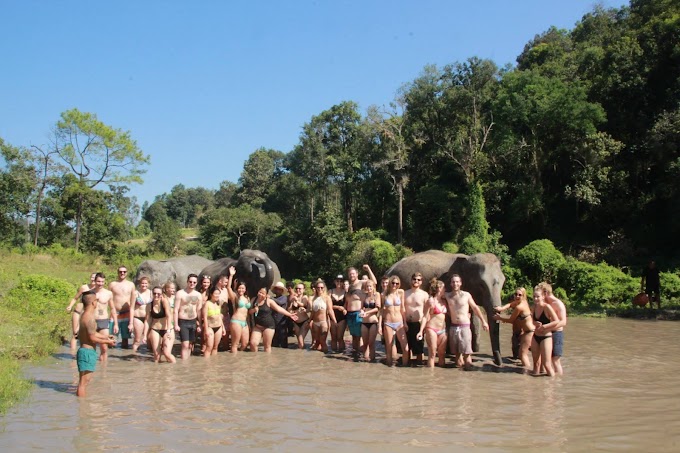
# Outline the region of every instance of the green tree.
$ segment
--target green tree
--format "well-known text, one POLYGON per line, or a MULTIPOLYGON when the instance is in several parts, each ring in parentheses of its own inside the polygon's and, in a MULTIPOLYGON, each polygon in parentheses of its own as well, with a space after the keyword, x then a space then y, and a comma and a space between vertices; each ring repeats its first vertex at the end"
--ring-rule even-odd
POLYGON ((280 230, 282 225, 281 217, 274 213, 266 213, 260 209, 245 204, 234 208, 220 208, 209 211, 200 221, 199 232, 200 241, 209 251, 214 258, 229 257, 237 257, 243 249, 253 248, 266 250, 268 245, 280 230))
POLYGON ((3 169, 0 169, 0 241, 7 242, 17 245, 22 244, 26 239, 26 223, 31 204, 31 198, 37 184, 35 168, 25 163, 30 160, 27 151, 7 144, 0 137, 0 152, 5 164, 3 169))
POLYGON ((154 251, 162 253, 168 256, 177 256, 181 250, 180 245, 182 241, 182 234, 178 223, 166 216, 156 222, 155 228, 152 230, 151 236, 147 242, 147 246, 150 251, 154 251))
POLYGON ((132 138, 130 132, 112 128, 97 119, 96 114, 81 112, 76 108, 61 113, 61 119, 56 123, 54 149, 70 170, 77 177, 80 187, 75 219, 76 228, 75 239, 75 248, 78 249, 81 237, 81 229, 84 212, 84 195, 88 189, 93 189, 102 183, 114 185, 129 183, 143 183, 141 176, 145 171, 144 166, 150 162, 149 156, 144 155, 132 138))
POLYGON ((249 156, 244 165, 239 181, 240 187, 236 196, 240 203, 247 203, 254 207, 262 207, 269 197, 272 191, 276 178, 281 175, 284 157, 283 153, 279 151, 264 148, 260 148, 249 156))

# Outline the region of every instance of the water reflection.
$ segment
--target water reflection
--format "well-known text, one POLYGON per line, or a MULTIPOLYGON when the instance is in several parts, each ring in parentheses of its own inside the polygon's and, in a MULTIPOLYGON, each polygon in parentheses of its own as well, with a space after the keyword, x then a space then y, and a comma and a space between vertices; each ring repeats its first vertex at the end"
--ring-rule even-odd
MULTIPOLYGON (((508 365, 499 371, 491 364, 487 349, 476 356, 475 371, 467 372, 453 368, 388 368, 380 364, 356 363, 344 355, 325 356, 312 351, 276 350, 271 354, 221 354, 208 361, 198 357, 177 365, 160 364, 116 350, 107 365, 98 367, 88 398, 79 401, 73 394, 78 375, 68 354, 56 356, 50 365, 29 370, 37 385, 31 402, 10 412, 0 424, 0 450, 50 449, 79 451, 108 450, 181 451, 229 446, 290 450, 301 447, 336 450, 349 448, 386 449, 402 446, 444 448, 473 446, 491 450, 519 448, 569 450, 601 449, 668 450, 679 440, 680 415, 674 406, 680 394, 676 384, 680 366, 677 340, 680 323, 601 319, 571 319, 565 345, 565 377, 535 378, 523 375, 517 367, 508 365)), ((509 330, 502 330, 504 351, 510 351, 509 330)))

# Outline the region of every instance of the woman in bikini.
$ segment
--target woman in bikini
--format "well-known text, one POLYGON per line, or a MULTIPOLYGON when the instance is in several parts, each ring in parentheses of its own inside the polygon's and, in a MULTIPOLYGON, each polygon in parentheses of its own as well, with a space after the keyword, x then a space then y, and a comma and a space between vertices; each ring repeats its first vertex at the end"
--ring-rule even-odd
POLYGON ((424 307, 424 315, 421 319, 420 330, 417 336, 417 340, 422 340, 424 335, 426 339, 428 348, 428 367, 434 368, 435 364, 435 355, 438 359, 438 366, 443 367, 445 364, 445 356, 447 343, 446 322, 446 317, 447 309, 446 305, 442 300, 445 288, 445 283, 433 277, 430 282, 429 292, 430 296, 424 307))
POLYGON ((344 336, 347 324, 346 319, 345 299, 344 278, 342 275, 338 275, 335 280, 335 287, 329 294, 333 304, 333 309, 335 317, 335 322, 331 319, 330 333, 331 331, 331 349, 335 352, 343 352, 345 348, 344 336))
POLYGON ((382 306, 381 301, 381 295, 375 291, 375 285, 373 281, 368 280, 363 283, 363 291, 365 294, 360 315, 362 319, 361 332, 362 330, 362 345, 361 349, 364 356, 365 360, 373 362, 376 357, 375 345, 380 323, 380 315, 382 306))
POLYGON ((409 365, 409 360, 410 352, 408 348, 403 321, 405 315, 404 292, 400 287, 400 280, 398 276, 392 276, 390 279, 390 285, 385 296, 383 306, 383 315, 384 323, 383 332, 385 336, 386 352, 386 363, 389 367, 393 365, 393 357, 397 354, 395 342, 395 336, 402 348, 402 365, 409 365))
POLYGON ((163 286, 163 297, 168 303, 170 310, 169 319, 170 327, 168 333, 164 339, 164 346, 170 354, 172 350, 175 340, 174 317, 175 296, 176 290, 176 286, 174 282, 168 281, 163 286))
POLYGON ((202 313, 203 327, 204 325, 205 344, 204 357, 208 358, 212 355, 217 355, 219 343, 225 332, 221 308, 219 303, 221 290, 215 287, 212 291, 208 300, 203 304, 202 313))
POLYGON ((153 288, 152 293, 152 301, 149 305, 146 322, 149 326, 148 343, 149 347, 153 353, 155 363, 160 362, 161 354, 171 363, 176 363, 176 359, 172 354, 172 343, 168 344, 171 337, 174 342, 174 335, 172 335, 172 324, 170 320, 173 315, 168 300, 164 296, 162 288, 158 286, 153 288))
MULTIPOLYGON (((203 275, 199 277, 198 284, 196 290, 201 294, 202 298, 202 306, 209 300, 211 280, 211 276, 207 275, 203 275)), ((203 317, 199 315, 199 325, 201 328, 202 333, 201 338, 201 353, 205 355, 206 347, 206 330, 203 324, 203 317)))
POLYGON ((329 325, 337 324, 334 311, 334 306, 330 296, 327 294, 325 283, 320 279, 313 284, 314 294, 311 305, 312 325, 312 349, 320 350, 326 354, 328 351, 327 340, 329 325))
POLYGON ((494 319, 505 323, 509 323, 513 325, 513 336, 518 331, 518 341, 519 345, 518 355, 524 368, 530 370, 532 366, 529 357, 529 350, 532 343, 535 328, 532 316, 531 308, 527 300, 525 288, 520 287, 515 290, 512 302, 506 306, 514 308, 510 317, 504 317, 499 314, 494 315, 494 319))
POLYGON ((90 277, 90 283, 82 285, 78 290, 75 296, 71 299, 69 304, 67 307, 67 312, 71 312, 72 328, 72 337, 70 341, 70 346, 72 351, 75 353, 80 324, 80 317, 83 312, 83 305, 80 299, 83 293, 94 288, 96 273, 92 273, 90 277))
POLYGON ((554 376, 554 370, 552 364, 552 333, 551 329, 559 323, 559 319, 550 305, 545 299, 542 286, 536 286, 533 293, 534 305, 532 311, 532 315, 536 329, 532 339, 531 348, 533 359, 533 375, 540 375, 541 363, 543 365, 548 376, 554 376))
POLYGON ((131 328, 134 338, 133 346, 132 347, 133 353, 137 351, 140 345, 145 342, 148 335, 148 325, 146 322, 148 311, 148 307, 152 300, 152 293, 149 287, 149 281, 148 277, 141 277, 138 282, 138 287, 134 305, 132 308, 131 328))
POLYGON ((233 278, 236 272, 235 266, 230 266, 227 287, 229 298, 233 308, 233 313, 230 320, 231 348, 231 352, 236 354, 240 344, 241 350, 245 350, 248 345, 250 331, 247 323, 248 317, 248 311, 251 307, 251 303, 247 296, 245 283, 239 283, 235 293, 232 288, 233 278))
POLYGON ((254 316, 254 325, 250 340, 250 348, 251 352, 258 352, 258 347, 261 340, 263 342, 264 352, 271 352, 272 345, 272 341, 275 331, 276 323, 271 311, 275 311, 295 320, 297 316, 282 308, 272 299, 268 297, 268 293, 266 288, 261 288, 258 292, 257 297, 253 299, 252 306, 249 311, 254 316))
POLYGON ((296 319, 294 323, 294 332, 298 343, 298 347, 300 350, 304 349, 304 340, 310 328, 310 319, 309 314, 311 311, 311 305, 308 296, 304 295, 305 285, 301 282, 295 285, 295 294, 289 298, 288 311, 296 314, 296 319))

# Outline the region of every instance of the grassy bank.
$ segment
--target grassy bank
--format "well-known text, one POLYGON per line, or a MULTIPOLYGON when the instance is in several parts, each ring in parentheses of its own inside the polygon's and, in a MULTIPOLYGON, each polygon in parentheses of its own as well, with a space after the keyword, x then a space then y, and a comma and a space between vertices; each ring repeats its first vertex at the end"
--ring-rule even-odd
POLYGON ((78 286, 89 281, 89 274, 95 270, 101 270, 112 276, 114 268, 103 266, 101 262, 94 258, 70 252, 54 255, 34 253, 22 254, 0 251, 0 415, 30 392, 31 383, 22 376, 21 363, 26 360, 38 360, 51 354, 59 347, 65 338, 70 338, 70 315, 65 309, 69 300, 75 293, 78 286))

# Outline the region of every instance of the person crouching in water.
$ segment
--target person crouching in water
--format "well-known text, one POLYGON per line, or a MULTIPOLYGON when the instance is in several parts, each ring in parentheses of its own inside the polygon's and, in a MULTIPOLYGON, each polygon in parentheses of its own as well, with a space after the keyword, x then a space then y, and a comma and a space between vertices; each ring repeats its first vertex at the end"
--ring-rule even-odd
POLYGON ((76 396, 81 397, 86 396, 86 389, 91 380, 98 359, 96 351, 96 344, 109 345, 113 346, 115 343, 114 337, 97 332, 97 326, 94 315, 96 300, 96 294, 91 290, 83 293, 82 297, 83 309, 83 313, 80 319, 79 335, 80 345, 76 356, 79 375, 79 381, 76 396))

